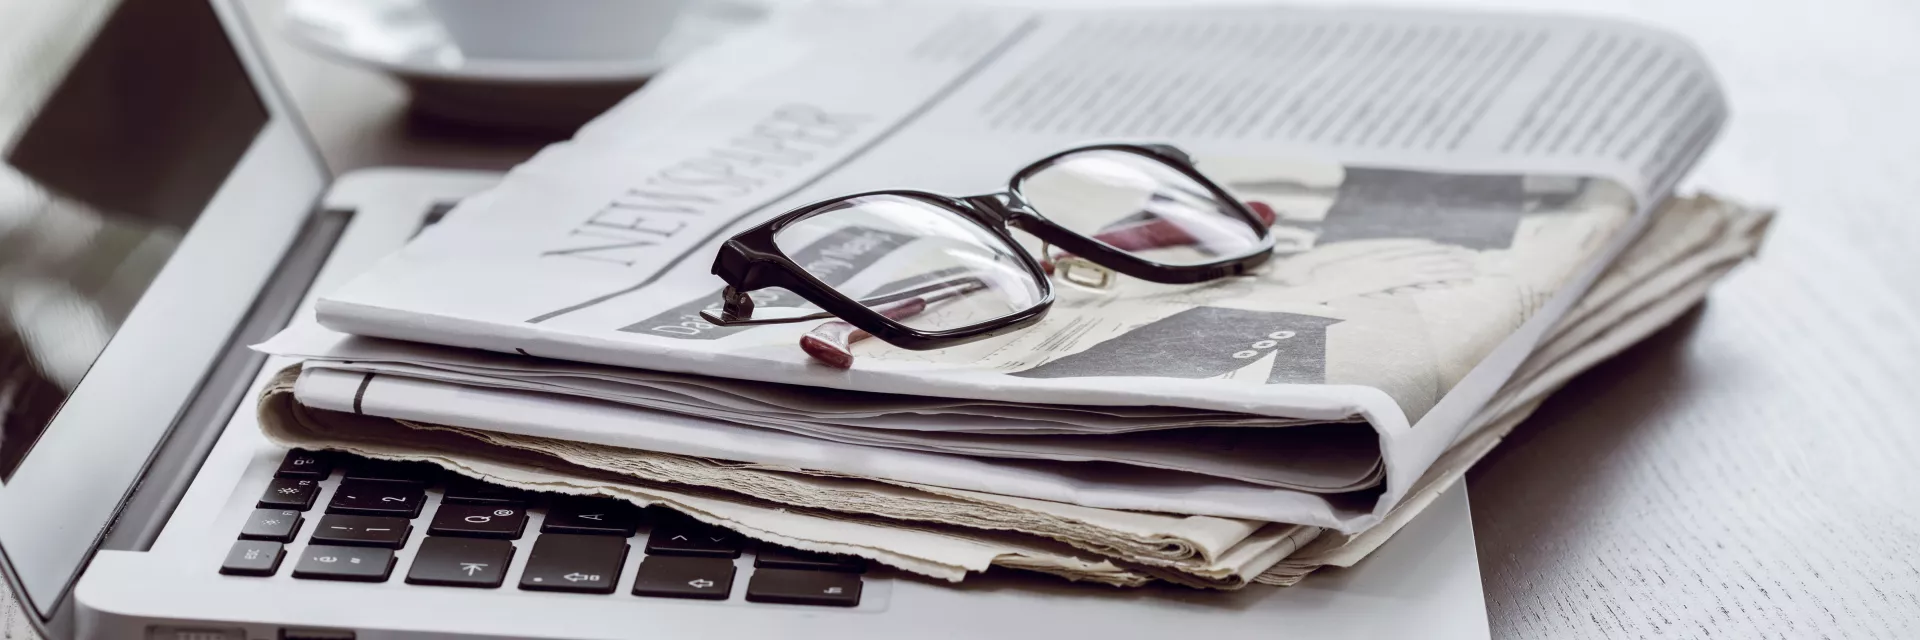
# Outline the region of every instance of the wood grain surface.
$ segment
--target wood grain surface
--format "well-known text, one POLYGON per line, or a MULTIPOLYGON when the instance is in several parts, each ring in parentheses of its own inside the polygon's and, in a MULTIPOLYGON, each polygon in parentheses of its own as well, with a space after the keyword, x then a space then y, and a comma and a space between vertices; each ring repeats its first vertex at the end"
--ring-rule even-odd
MULTIPOLYGON (((1756 3, 1725 0, 1476 3, 1505 8, 1578 10, 1662 25, 1694 39, 1720 71, 1736 116, 1689 186, 1778 206, 1782 212, 1760 259, 1724 282, 1705 306, 1661 334, 1572 383, 1468 476, 1491 625, 1498 638, 1920 638, 1920 370, 1920 104, 1920 3, 1897 0, 1844 0, 1756 3)), ((392 164, 504 169, 548 140, 462 129, 406 116, 404 90, 386 78, 324 61, 280 42, 273 27, 279 0, 248 0, 274 61, 335 171, 392 164)))
POLYGON ((1722 74, 1736 116, 1690 184, 1779 208, 1781 213, 1759 259, 1726 281, 1697 313, 1567 387, 1468 477, 1491 626, 1503 638, 1920 638, 1920 482, 1914 475, 1920 455, 1920 240, 1920 7, 1910 2, 1743 3, 1694 1, 1637 6, 1635 16, 1670 26, 1696 40, 1722 74))

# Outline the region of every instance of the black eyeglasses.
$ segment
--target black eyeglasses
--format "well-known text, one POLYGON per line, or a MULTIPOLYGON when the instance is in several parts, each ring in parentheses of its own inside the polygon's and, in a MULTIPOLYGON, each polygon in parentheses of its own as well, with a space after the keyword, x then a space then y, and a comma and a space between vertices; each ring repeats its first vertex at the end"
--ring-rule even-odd
POLYGON ((1103 290, 1113 284, 1113 273, 1166 284, 1194 283, 1240 275, 1268 260, 1273 247, 1270 223, 1199 172, 1185 153, 1168 145, 1105 144, 1081 147, 1050 156, 1017 172, 1005 192, 961 198, 904 190, 866 192, 807 205, 734 236, 719 249, 712 271, 726 282, 721 313, 701 312, 706 321, 723 326, 774 324, 836 318, 901 348, 920 350, 942 348, 991 337, 1030 326, 1044 317, 1054 298, 1050 275, 1076 286, 1103 290), (1038 260, 1015 240, 1008 227, 1019 229, 1042 242, 1038 260), (816 307, 811 309, 772 288, 783 288, 816 307))

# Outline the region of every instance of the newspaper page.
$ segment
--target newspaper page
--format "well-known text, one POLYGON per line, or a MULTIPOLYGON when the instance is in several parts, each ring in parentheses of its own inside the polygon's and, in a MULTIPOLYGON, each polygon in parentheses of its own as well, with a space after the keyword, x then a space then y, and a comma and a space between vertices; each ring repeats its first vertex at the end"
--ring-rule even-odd
MULTIPOLYGON (((1378 521, 1504 383, 1543 334, 1628 241, 1718 129, 1726 108, 1708 68, 1684 41, 1642 27, 1588 19, 1380 10, 1186 7, 1094 13, 947 9, 808 9, 693 58, 581 131, 513 171, 502 185, 461 205, 434 229, 318 305, 322 325, 349 334, 689 375, 857 392, 991 401, 997 410, 887 412, 786 422, 785 433, 911 452, 963 448, 982 469, 906 464, 859 469, 848 455, 819 457, 811 468, 1096 506, 1316 524, 1354 533, 1378 521), (697 314, 718 304, 721 283, 707 271, 718 241, 805 202, 864 191, 909 188, 960 196, 997 191, 1027 162, 1096 138, 1172 142, 1200 159, 1200 169, 1242 197, 1274 209, 1280 257, 1256 276, 1181 288, 1127 282, 1117 292, 1064 292, 1039 326, 944 351, 903 351, 870 339, 855 346, 859 364, 845 371, 812 364, 795 345, 808 326, 713 327, 697 314), (1112 471, 1109 466, 1013 463, 1020 458, 1070 462, 1077 445, 966 437, 1017 430, 1015 421, 978 419, 1034 406, 1108 407, 1122 414, 1104 424, 1220 429, 1344 422, 1372 447, 1336 469, 1300 474, 1311 455, 1131 461, 1176 475, 1112 471), (695 76, 729 80, 677 94, 695 76)), ((842 289, 884 287, 904 240, 883 228, 846 227, 796 243, 797 259, 833 262, 842 289)), ((385 411, 427 410, 446 400, 400 375, 360 378, 351 398, 388 397, 385 411)), ((718 438, 713 457, 753 461, 783 448, 750 438, 718 438)), ((1099 420, 1030 413, 1031 436, 1084 433, 1099 420)), ((315 356, 321 335, 266 344, 268 351, 315 356)), ((630 421, 604 424, 604 438, 653 438, 630 421)), ((794 394, 769 386, 741 397, 789 401, 794 394)), ((770 290, 762 306, 801 305, 793 294, 770 290)), ((563 437, 531 422, 485 426, 563 437)))

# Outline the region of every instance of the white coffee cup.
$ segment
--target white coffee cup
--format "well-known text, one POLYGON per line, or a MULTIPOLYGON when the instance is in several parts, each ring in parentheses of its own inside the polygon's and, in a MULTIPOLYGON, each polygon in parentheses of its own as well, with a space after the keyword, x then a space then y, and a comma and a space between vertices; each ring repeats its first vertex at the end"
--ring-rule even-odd
POLYGON ((495 59, 541 61, 629 60, 646 58, 655 53, 690 0, 426 0, 426 5, 441 22, 466 59, 495 59))

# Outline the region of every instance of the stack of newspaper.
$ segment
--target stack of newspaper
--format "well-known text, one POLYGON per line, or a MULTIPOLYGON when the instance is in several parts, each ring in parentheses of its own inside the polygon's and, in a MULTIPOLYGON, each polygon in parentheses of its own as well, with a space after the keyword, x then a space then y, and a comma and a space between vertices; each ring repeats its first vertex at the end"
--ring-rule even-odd
MULTIPOLYGON (((463 474, 520 487, 664 505, 748 536, 802 549, 850 554, 948 581, 998 565, 1120 586, 1165 580, 1204 588, 1292 583, 1321 565, 1351 565, 1382 544, 1569 378, 1674 320, 1759 245, 1770 214, 1711 198, 1670 195, 1719 128, 1726 109, 1709 69, 1684 41, 1634 25, 1563 17, 1291 8, 1143 9, 1092 13, 1006 9, 806 7, 691 58, 566 141, 548 148, 362 276, 320 300, 315 313, 258 348, 304 361, 279 377, 259 401, 264 429, 284 445, 436 463, 463 474), (721 283, 708 271, 717 246, 733 233, 807 202, 868 190, 910 188, 962 196, 997 191, 1024 163, 1092 139, 1174 142, 1238 196, 1276 211, 1277 256, 1255 275, 1184 287, 1128 281, 1101 293, 1065 288, 1046 320, 1027 330, 939 351, 904 351, 874 339, 856 343, 850 370, 814 363, 796 344, 811 326, 716 327, 698 314, 719 304, 721 283)), ((848 279, 886 277, 895 246, 840 242, 833 231, 795 250, 844 262, 848 279)))

